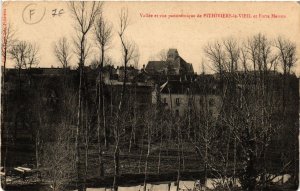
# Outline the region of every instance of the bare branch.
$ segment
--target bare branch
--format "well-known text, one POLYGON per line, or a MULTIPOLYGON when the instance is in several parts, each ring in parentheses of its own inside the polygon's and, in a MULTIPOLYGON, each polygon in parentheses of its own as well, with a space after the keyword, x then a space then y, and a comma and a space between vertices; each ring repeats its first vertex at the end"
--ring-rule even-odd
POLYGON ((275 42, 275 46, 278 50, 278 58, 280 62, 280 64, 284 73, 285 74, 289 74, 291 69, 295 64, 297 62, 296 53, 296 45, 290 41, 281 37, 278 37, 275 42))
POLYGON ((87 46, 87 34, 90 30, 94 23, 97 17, 97 16, 101 15, 102 10, 103 2, 87 2, 83 1, 81 2, 77 2, 71 1, 73 2, 69 2, 69 9, 73 18, 75 21, 74 27, 77 33, 77 38, 75 41, 76 50, 75 51, 77 54, 79 58, 79 64, 83 66, 84 66, 85 61, 86 57, 87 59, 89 46, 87 46))
POLYGON ((59 61, 64 69, 69 67, 69 61, 71 58, 70 44, 69 43, 66 37, 64 37, 60 39, 59 40, 55 45, 54 48, 54 52, 56 57, 59 61))
POLYGON ((223 46, 217 41, 213 44, 207 44, 204 48, 204 52, 213 65, 214 70, 221 74, 222 73, 224 72, 226 68, 224 67, 225 59, 225 53, 223 49, 223 46))
POLYGON ((240 50, 239 49, 237 41, 231 38, 229 39, 228 39, 223 42, 228 59, 228 61, 226 63, 227 70, 232 72, 237 71, 238 67, 238 62, 240 50))
POLYGON ((129 24, 128 9, 123 8, 122 7, 121 12, 119 16, 120 27, 118 33, 120 37, 120 38, 124 35, 125 31, 127 28, 129 24))
POLYGON ((18 41, 9 51, 9 52, 11 59, 15 61, 15 63, 16 67, 20 69, 25 68, 30 68, 35 65, 38 65, 39 61, 38 56, 37 58, 38 52, 38 48, 36 44, 32 44, 28 42, 24 41, 18 41))
POLYGON ((95 25, 94 26, 94 31, 96 38, 97 41, 101 51, 101 56, 100 63, 101 67, 103 67, 105 59, 105 51, 108 49, 111 42, 112 36, 112 26, 109 22, 105 20, 102 14, 97 18, 95 25))

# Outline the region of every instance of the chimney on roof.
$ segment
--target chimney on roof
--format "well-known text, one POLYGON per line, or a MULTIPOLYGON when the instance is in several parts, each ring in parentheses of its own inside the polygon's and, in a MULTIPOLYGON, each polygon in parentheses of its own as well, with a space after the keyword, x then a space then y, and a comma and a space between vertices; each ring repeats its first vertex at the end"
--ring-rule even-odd
POLYGON ((120 73, 119 66, 117 66, 116 70, 116 74, 119 75, 120 73))
POLYGON ((170 61, 174 61, 178 56, 179 58, 179 55, 177 49, 169 49, 167 55, 167 60, 170 61))

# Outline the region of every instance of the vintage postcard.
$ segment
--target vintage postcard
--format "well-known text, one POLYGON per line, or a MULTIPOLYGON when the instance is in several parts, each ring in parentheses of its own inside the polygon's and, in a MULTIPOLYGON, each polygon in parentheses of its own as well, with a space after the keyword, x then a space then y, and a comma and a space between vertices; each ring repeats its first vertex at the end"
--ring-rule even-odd
POLYGON ((1 11, 1 51, 1 188, 6 191, 84 191, 117 190, 146 191, 213 190, 218 191, 297 190, 299 182, 299 105, 300 45, 300 2, 145 2, 55 1, 3 1, 1 11))

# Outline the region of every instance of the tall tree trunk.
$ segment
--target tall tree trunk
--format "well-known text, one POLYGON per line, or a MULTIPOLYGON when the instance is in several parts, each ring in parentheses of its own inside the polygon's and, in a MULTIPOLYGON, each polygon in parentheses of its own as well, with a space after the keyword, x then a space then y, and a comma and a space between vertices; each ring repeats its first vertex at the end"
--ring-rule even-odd
POLYGON ((135 133, 137 121, 137 117, 136 114, 137 116, 136 108, 137 106, 136 101, 137 97, 136 90, 136 84, 135 87, 134 100, 133 117, 131 129, 131 131, 129 143, 129 153, 131 152, 132 144, 133 142, 135 145, 135 133))
POLYGON ((144 191, 146 191, 147 182, 148 164, 148 159, 150 154, 151 144, 151 133, 150 126, 148 123, 147 127, 148 125, 147 130, 148 128, 147 132, 148 136, 147 134, 148 139, 147 150, 146 160, 145 163, 144 180, 144 191))
POLYGON ((113 190, 116 191, 118 190, 117 182, 117 178, 119 175, 119 141, 120 137, 119 136, 119 132, 118 127, 119 129, 119 122, 115 128, 115 141, 114 158, 114 173, 113 186, 113 190))
POLYGON ((102 111, 103 130, 104 140, 104 145, 106 149, 107 147, 107 137, 106 120, 106 113, 105 107, 104 86, 103 71, 104 73, 103 67, 104 69, 104 58, 105 48, 102 44, 101 49, 101 60, 100 64, 99 81, 99 103, 99 112, 102 111))
POLYGON ((236 163, 237 159, 236 161, 237 153, 237 141, 235 137, 234 139, 234 159, 233 164, 234 162, 233 166, 234 164, 233 169, 233 186, 237 185, 236 184, 236 163))
POLYGON ((125 57, 124 64, 124 76, 123 83, 122 87, 121 98, 119 106, 119 110, 121 110, 123 106, 124 102, 126 89, 127 75, 127 63, 126 59, 127 57, 127 53, 125 53, 124 59, 125 57))
POLYGON ((140 154, 138 166, 139 172, 137 173, 141 173, 141 162, 143 154, 144 140, 144 127, 142 130, 141 140, 142 142, 140 150, 140 154))
POLYGON ((130 154, 131 151, 133 139, 134 129, 134 124, 132 124, 131 129, 129 141, 129 146, 128 151, 130 154))
POLYGON ((81 173, 80 162, 80 134, 81 124, 81 120, 82 112, 81 114, 82 102, 82 85, 83 71, 83 67, 80 63, 79 71, 80 69, 80 74, 79 79, 80 77, 79 84, 78 101, 77 118, 76 134, 75 143, 76 155, 76 159, 77 177, 77 182, 78 190, 81 191, 83 190, 82 185, 82 181, 80 171, 81 173))
MULTIPOLYGON (((99 173, 100 177, 104 176, 103 162, 102 157, 102 153, 101 136, 101 118, 100 114, 101 106, 101 86, 100 88, 101 81, 98 85, 98 101, 97 118, 97 135, 98 151, 99 168, 99 173)), ((100 77, 101 79, 101 74, 100 77)))
MULTIPOLYGON (((85 142, 84 146, 85 148, 84 169, 85 167, 84 172, 84 180, 83 189, 84 191, 86 190, 86 186, 88 170, 88 160, 89 144, 89 137, 88 132, 89 134, 88 122, 88 118, 89 117, 85 116, 85 142)), ((88 112, 87 109, 87 103, 85 103, 85 112, 86 116, 88 112)))
POLYGON ((102 110, 103 126, 103 130, 104 142, 104 146, 107 150, 108 146, 107 139, 107 134, 106 119, 106 110, 105 106, 104 91, 104 82, 101 83, 102 89, 102 104, 103 102, 102 106, 102 110))
POLYGON ((114 172, 113 187, 114 191, 117 191, 118 190, 117 183, 117 178, 119 174, 119 153, 118 142, 115 147, 114 154, 114 172))
MULTIPOLYGON (((4 139, 6 143, 5 144, 5 151, 3 161, 4 175, 3 186, 4 190, 6 186, 7 168, 7 158, 9 142, 9 129, 5 124, 5 114, 7 114, 6 101, 6 90, 5 85, 6 75, 5 70, 6 72, 6 64, 5 66, 6 60, 6 46, 4 45, 5 50, 3 59, 4 65, 2 77, 1 90, 2 90, 1 94, 1 133, 1 137, 2 141, 4 139)), ((2 144, 3 146, 3 141, 2 144)))
POLYGON ((162 148, 163 136, 163 128, 161 122, 160 125, 160 143, 159 148, 158 163, 158 168, 157 173, 160 174, 161 159, 161 152, 162 148))
POLYGON ((180 137, 181 135, 180 126, 179 124, 175 124, 177 125, 177 143, 178 157, 178 161, 177 176, 176 185, 177 183, 176 191, 179 191, 180 187, 179 187, 180 182, 181 166, 181 146, 180 148, 181 142, 180 137))
POLYGON ((35 141, 35 145, 36 159, 36 167, 38 171, 39 169, 39 161, 40 163, 39 158, 39 153, 40 139, 40 132, 38 128, 36 135, 35 141))
POLYGON ((207 180, 207 176, 208 160, 208 123, 206 120, 205 129, 205 150, 204 161, 205 159, 204 166, 204 185, 206 189, 207 180))

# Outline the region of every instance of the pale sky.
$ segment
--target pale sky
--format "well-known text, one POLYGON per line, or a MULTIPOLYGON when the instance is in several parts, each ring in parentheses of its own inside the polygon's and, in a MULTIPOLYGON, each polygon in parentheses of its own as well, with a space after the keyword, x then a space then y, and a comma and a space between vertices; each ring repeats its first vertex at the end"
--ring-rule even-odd
MULTIPOLYGON (((203 48, 207 43, 230 37, 244 39, 260 32, 271 38, 274 38, 280 35, 289 39, 297 44, 298 53, 298 58, 300 58, 300 4, 293 2, 105 2, 103 11, 106 18, 113 24, 114 32, 112 46, 108 53, 117 65, 121 65, 121 44, 116 32, 118 28, 118 16, 122 7, 127 7, 131 22, 126 33, 127 38, 133 40, 139 48, 140 54, 139 67, 148 62, 152 58, 162 49, 177 48, 180 56, 188 62, 193 64, 195 71, 199 73, 202 61, 205 57, 203 48), (174 14, 209 14, 238 14, 265 15, 269 15, 273 14, 286 16, 283 18, 193 18, 142 18, 140 13, 145 14, 159 15, 163 14, 167 15, 174 14)), ((71 41, 74 35, 73 21, 68 10, 67 2, 60 2, 55 2, 26 2, 6 2, 3 8, 7 10, 2 12, 2 16, 5 11, 7 15, 6 22, 10 22, 17 31, 16 37, 20 40, 25 40, 38 44, 40 50, 39 54, 40 62, 39 67, 48 67, 52 66, 56 67, 60 64, 56 59, 53 53, 53 47, 55 42, 61 37, 65 36, 71 41), (25 14, 25 22, 29 17, 29 9, 34 9, 33 19, 40 18, 45 9, 45 14, 41 21, 35 24, 30 25, 25 23, 22 15, 25 14), (65 13, 60 16, 52 17, 52 9, 63 9, 65 13)), ((89 61, 97 57, 97 48, 91 32, 90 35, 91 42, 95 47, 89 58, 89 61)), ((295 69, 298 76, 300 75, 300 65, 298 60, 298 65, 295 69)), ((74 65, 79 61, 74 57, 71 64, 74 65)), ((8 67, 14 67, 13 63, 9 60, 8 67)))

